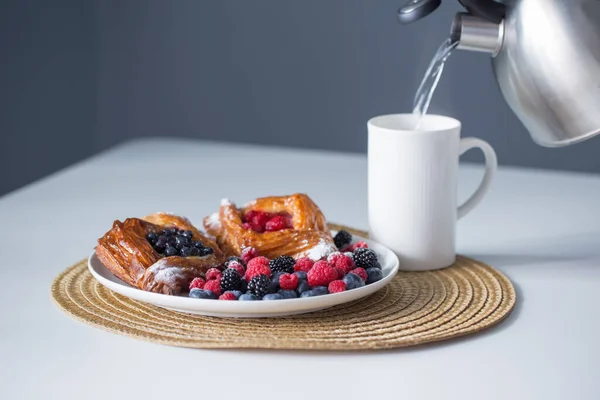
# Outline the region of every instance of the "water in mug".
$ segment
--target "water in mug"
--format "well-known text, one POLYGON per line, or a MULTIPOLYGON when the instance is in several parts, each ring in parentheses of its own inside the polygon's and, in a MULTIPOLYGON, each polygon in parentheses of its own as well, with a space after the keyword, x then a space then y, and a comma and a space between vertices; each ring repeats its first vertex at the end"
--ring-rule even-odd
POLYGON ((415 95, 413 109, 413 114, 418 116, 418 121, 414 129, 418 129, 421 123, 422 116, 427 114, 428 109, 433 95, 443 71, 446 60, 448 59, 456 47, 459 42, 452 42, 450 38, 444 41, 435 54, 415 95))

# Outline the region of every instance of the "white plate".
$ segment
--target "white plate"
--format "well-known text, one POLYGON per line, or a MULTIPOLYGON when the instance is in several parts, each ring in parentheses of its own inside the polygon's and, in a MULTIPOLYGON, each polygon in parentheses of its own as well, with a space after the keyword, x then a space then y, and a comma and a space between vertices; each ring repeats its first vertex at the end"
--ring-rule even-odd
POLYGON ((225 301, 190 298, 186 295, 174 296, 144 291, 130 286, 113 275, 102 263, 94 253, 89 257, 88 266, 91 273, 102 285, 122 295, 160 307, 180 312, 207 316, 251 318, 286 316, 316 311, 362 298, 375 292, 387 285, 396 274, 399 267, 399 262, 397 257, 392 251, 380 244, 361 238, 377 253, 384 275, 382 280, 356 289, 338 293, 306 298, 265 301, 225 301))

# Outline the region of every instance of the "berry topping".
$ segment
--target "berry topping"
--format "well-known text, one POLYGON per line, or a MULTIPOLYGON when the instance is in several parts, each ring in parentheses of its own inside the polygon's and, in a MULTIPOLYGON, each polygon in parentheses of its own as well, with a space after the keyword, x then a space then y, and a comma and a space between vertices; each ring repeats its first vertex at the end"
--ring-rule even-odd
POLYGON ((287 221, 285 217, 280 215, 277 215, 272 218, 266 223, 265 227, 266 231, 277 231, 289 228, 287 221))
POLYGON ((240 276, 240 277, 245 275, 245 269, 241 263, 235 260, 233 261, 231 261, 225 264, 228 270, 229 269, 233 269, 237 271, 240 276))
POLYGON ((327 261, 319 261, 314 264, 312 269, 307 273, 308 282, 312 287, 319 286, 325 286, 334 280, 338 279, 338 274, 336 270, 328 265, 327 261))
POLYGON ((210 280, 205 284, 204 289, 212 292, 217 296, 221 295, 221 290, 220 281, 218 280, 210 280))
POLYGON ((254 258, 258 257, 259 254, 257 250, 253 247, 245 247, 241 253, 241 258, 246 265, 249 261, 254 258))
POLYGON ((256 257, 248 262, 246 271, 245 278, 248 282, 256 275, 263 274, 270 278, 271 274, 271 271, 269 267, 269 260, 265 257, 256 257))
POLYGON ((365 285, 365 283, 362 279, 362 278, 357 275, 353 273, 349 273, 342 278, 343 282, 346 284, 346 288, 347 290, 351 290, 357 288, 359 288, 365 285))
POLYGON ((225 291, 229 291, 238 290, 241 288, 241 276, 236 269, 227 268, 223 271, 222 276, 220 280, 221 290, 225 291))
POLYGON ((242 294, 239 298, 240 301, 252 301, 259 300, 259 298, 255 295, 251 293, 244 293, 246 294, 242 294))
POLYGON ((159 232, 151 232, 146 235, 146 238, 153 247, 155 251, 161 255, 166 257, 175 256, 189 257, 192 256, 203 256, 211 254, 214 252, 212 248, 208 247, 204 247, 200 241, 193 242, 193 235, 192 231, 186 230, 179 230, 176 228, 172 228, 168 229, 164 229, 159 232))
POLYGON ((369 268, 366 270, 368 277, 366 283, 369 284, 376 282, 382 279, 383 278, 383 274, 381 270, 382 269, 374 268, 369 268))
POLYGON ((156 232, 151 232, 146 235, 146 239, 152 244, 154 244, 155 243, 158 236, 156 232))
POLYGON ((248 283, 248 292, 258 297, 262 297, 268 293, 270 289, 271 285, 271 281, 267 275, 261 274, 253 277, 248 283))
POLYGON ((220 295, 218 299, 221 300, 237 300, 236 296, 233 292, 229 291, 227 291, 220 295))
POLYGON ((284 299, 291 299, 296 298, 298 297, 297 293, 293 290, 281 290, 278 292, 283 298, 284 299))
POLYGON ((312 268, 314 264, 313 260, 307 257, 303 258, 297 259, 294 268, 295 271, 299 271, 308 272, 312 268))
POLYGON ((366 282, 368 277, 368 275, 365 269, 360 267, 358 267, 349 272, 358 276, 364 281, 366 282))
POLYGON ((246 214, 244 219, 244 223, 248 224, 252 230, 261 233, 265 231, 266 224, 270 220, 271 216, 269 214, 262 211, 258 211, 252 210, 246 214))
POLYGON ((212 291, 200 289, 198 288, 194 288, 190 290, 189 297, 193 298, 206 299, 217 299, 217 296, 212 291))
POLYGON ((297 275, 288 273, 283 273, 279 278, 279 285, 281 289, 288 290, 295 290, 298 284, 299 279, 297 275))
POLYGON ((328 291, 331 293, 335 293, 342 292, 346 290, 346 285, 343 280, 335 280, 328 285, 328 291))
POLYGON ((204 256, 209 255, 214 253, 214 251, 212 248, 208 247, 204 247, 200 249, 198 249, 199 253, 199 256, 204 256))
POLYGON ((277 272, 292 273, 294 272, 295 260, 290 256, 284 255, 274 259, 269 262, 269 266, 272 272, 277 272))
POLYGON ((192 249, 193 248, 185 246, 187 247, 182 247, 179 253, 183 257, 187 257, 192 255, 192 249))
POLYGON ((352 239, 352 235, 348 232, 344 230, 340 230, 335 236, 334 239, 334 243, 338 249, 341 249, 351 243, 352 239))
POLYGON ((200 277, 196 277, 190 282, 189 289, 191 290, 195 288, 199 289, 203 289, 205 285, 205 280, 200 277))
POLYGON ((174 247, 170 246, 167 246, 164 251, 163 254, 168 257, 177 255, 178 254, 178 250, 174 247))
POLYGON ((248 230, 252 230, 252 226, 251 224, 246 222, 247 223, 243 223, 242 226, 244 229, 248 230))
POLYGON ((216 268, 209 268, 205 275, 207 281, 214 280, 218 280, 220 281, 222 274, 220 270, 216 268))
POLYGON ((357 267, 361 267, 365 269, 375 267, 380 264, 378 262, 377 256, 373 250, 366 248, 357 248, 353 254, 353 258, 354 262, 357 267))

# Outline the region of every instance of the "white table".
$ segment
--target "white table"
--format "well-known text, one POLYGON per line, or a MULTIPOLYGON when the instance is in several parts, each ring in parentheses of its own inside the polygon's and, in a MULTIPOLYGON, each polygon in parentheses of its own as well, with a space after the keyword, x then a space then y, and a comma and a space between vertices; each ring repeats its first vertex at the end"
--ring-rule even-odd
MULTIPOLYGON (((600 176, 501 168, 489 196, 480 207, 459 223, 458 245, 460 252, 492 264, 510 276, 518 291, 517 308, 506 321, 485 333, 444 343, 403 350, 368 353, 326 353, 255 351, 207 351, 161 346, 110 333, 82 324, 62 313, 50 300, 49 285, 60 271, 89 254, 97 238, 109 229, 113 220, 163 210, 180 212, 197 222, 216 209, 222 196, 242 202, 260 195, 306 192, 312 196, 330 220, 366 229, 366 160, 365 156, 179 140, 143 140, 129 143, 76 165, 8 195, 0 198, 0 249, 2 253, 0 340, 0 399, 62 399, 227 398, 336 399, 600 399, 600 176)), ((461 170, 460 197, 465 198, 478 183, 482 168, 464 165, 461 170)))

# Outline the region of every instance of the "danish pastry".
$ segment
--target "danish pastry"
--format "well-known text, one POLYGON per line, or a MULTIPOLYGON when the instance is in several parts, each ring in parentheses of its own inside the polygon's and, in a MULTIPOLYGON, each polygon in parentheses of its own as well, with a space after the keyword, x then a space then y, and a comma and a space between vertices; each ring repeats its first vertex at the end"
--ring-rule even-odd
POLYGON ((124 221, 115 221, 111 230, 98 240, 96 253, 101 262, 117 277, 128 284, 146 291, 168 294, 177 294, 186 289, 193 278, 203 275, 209 268, 220 266, 224 260, 224 255, 215 242, 202 234, 185 218, 167 213, 155 213, 142 218, 129 218, 124 221))
POLYGON ((218 244, 227 255, 235 255, 239 256, 244 248, 255 247, 261 255, 271 258, 286 255, 296 258, 307 257, 318 260, 337 250, 323 214, 316 204, 306 194, 294 194, 289 196, 278 196, 259 198, 239 208, 227 199, 222 200, 219 212, 205 218, 204 225, 208 234, 214 236, 218 244))

